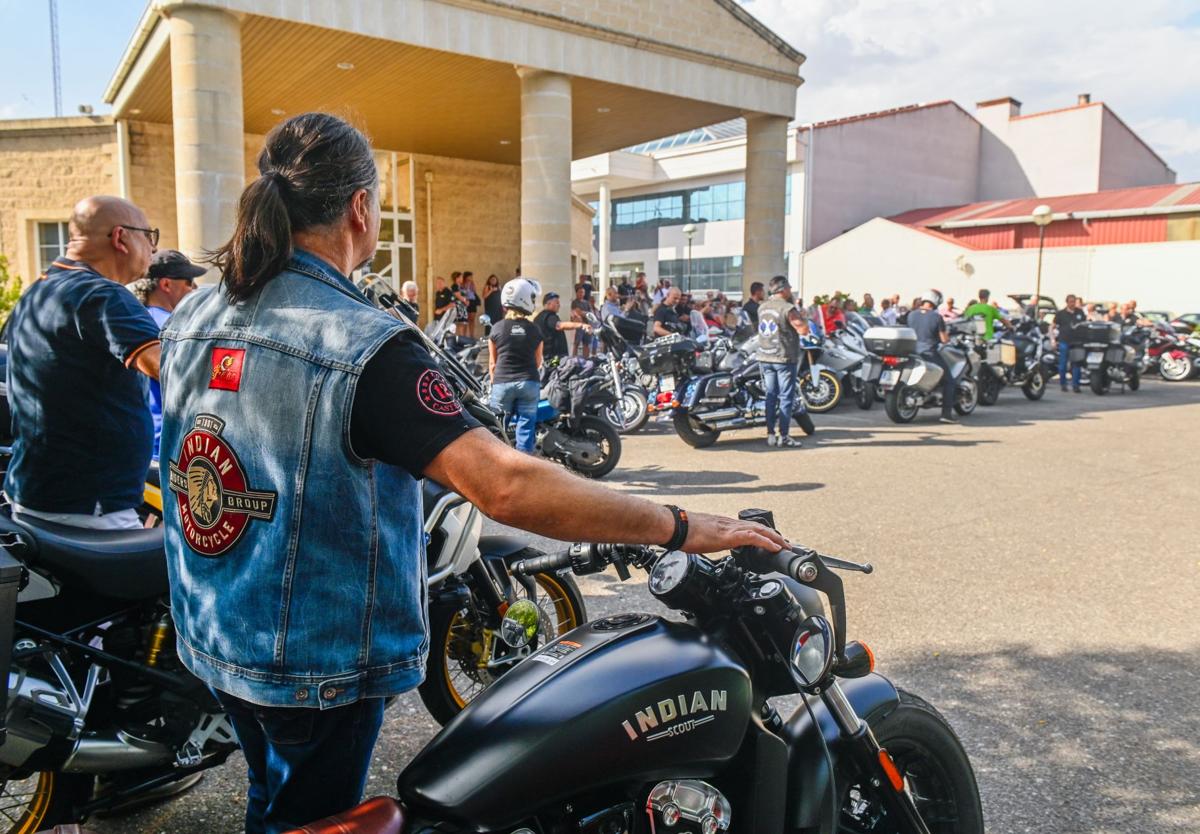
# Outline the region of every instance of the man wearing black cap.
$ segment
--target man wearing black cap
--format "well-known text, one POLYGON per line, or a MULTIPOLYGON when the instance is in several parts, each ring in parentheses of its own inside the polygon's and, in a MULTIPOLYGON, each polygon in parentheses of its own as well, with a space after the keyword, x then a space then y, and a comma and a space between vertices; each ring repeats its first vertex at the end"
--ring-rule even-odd
MULTIPOLYGON (((152 258, 144 280, 145 296, 142 300, 160 330, 182 298, 195 289, 195 280, 206 273, 206 269, 193 263, 182 253, 176 249, 159 250, 152 258)), ((162 421, 162 396, 159 382, 152 378, 149 383, 148 403, 154 424, 153 457, 158 458, 162 421)))
POLYGON ((590 328, 586 323, 577 321, 562 321, 559 314, 561 303, 559 294, 551 291, 546 293, 543 298, 543 310, 538 313, 534 321, 542 332, 544 344, 543 352, 544 362, 549 363, 552 358, 569 356, 569 350, 565 330, 582 329, 590 333, 590 328))

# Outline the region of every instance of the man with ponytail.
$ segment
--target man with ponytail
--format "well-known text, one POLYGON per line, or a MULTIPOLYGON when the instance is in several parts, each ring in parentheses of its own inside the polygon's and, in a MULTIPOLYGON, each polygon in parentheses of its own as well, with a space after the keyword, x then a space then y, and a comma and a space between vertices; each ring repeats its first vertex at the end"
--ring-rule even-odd
POLYGON ((746 544, 779 550, 784 540, 759 525, 683 511, 614 492, 504 445, 471 420, 409 324, 374 308, 347 277, 374 256, 380 223, 378 176, 370 144, 356 128, 329 114, 307 113, 290 118, 269 132, 256 164, 261 175, 242 193, 234 235, 213 257, 223 276, 219 286, 194 292, 177 307, 162 334, 164 413, 161 458, 170 485, 164 507, 167 555, 180 658, 219 694, 234 723, 249 769, 246 832, 282 832, 352 806, 360 799, 386 699, 421 683, 428 648, 421 477, 446 484, 502 523, 562 539, 663 544, 702 553, 746 544), (590 512, 562 514, 561 507, 584 507, 590 512))

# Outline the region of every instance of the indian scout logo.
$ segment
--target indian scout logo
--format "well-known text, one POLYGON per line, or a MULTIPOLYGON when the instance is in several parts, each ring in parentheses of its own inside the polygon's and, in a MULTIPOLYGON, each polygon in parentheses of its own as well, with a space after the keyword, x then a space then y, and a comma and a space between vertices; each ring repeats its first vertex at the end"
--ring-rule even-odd
POLYGON ((193 429, 183 438, 179 460, 169 463, 169 488, 176 493, 182 530, 186 541, 196 552, 209 557, 219 556, 229 550, 243 535, 251 518, 271 521, 278 493, 249 490, 245 474, 237 456, 221 436, 225 422, 214 415, 202 414, 197 416, 193 429))
POLYGON ((710 690, 707 701, 704 693, 696 690, 690 696, 683 694, 662 700, 639 711, 635 714, 636 729, 630 721, 623 721, 621 725, 630 739, 635 741, 641 736, 650 741, 681 735, 716 719, 715 712, 722 712, 727 710, 727 690, 710 690), (658 730, 660 723, 665 726, 658 730), (686 720, 676 721, 681 718, 686 720))

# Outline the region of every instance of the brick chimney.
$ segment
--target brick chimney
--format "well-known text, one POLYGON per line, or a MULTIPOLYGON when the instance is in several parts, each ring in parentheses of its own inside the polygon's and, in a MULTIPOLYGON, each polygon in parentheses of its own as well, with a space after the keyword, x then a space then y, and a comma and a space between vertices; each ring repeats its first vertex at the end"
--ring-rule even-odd
POLYGON ((1083 93, 1079 94, 1078 93, 1077 102, 1078 105, 1085 105, 1091 103, 1091 97, 1090 93, 1083 93))

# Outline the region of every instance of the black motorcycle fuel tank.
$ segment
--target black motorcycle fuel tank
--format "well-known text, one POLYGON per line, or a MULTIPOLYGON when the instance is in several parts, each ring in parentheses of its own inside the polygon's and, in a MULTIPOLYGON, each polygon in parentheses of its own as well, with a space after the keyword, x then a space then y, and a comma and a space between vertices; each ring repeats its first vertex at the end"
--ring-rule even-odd
POLYGON ((751 713, 751 686, 747 670, 734 656, 692 626, 642 614, 627 614, 583 625, 536 652, 473 701, 416 756, 398 779, 398 794, 405 804, 419 813, 478 831, 495 830, 516 824, 540 808, 612 784, 648 782, 666 777, 710 778, 739 750, 751 713))

